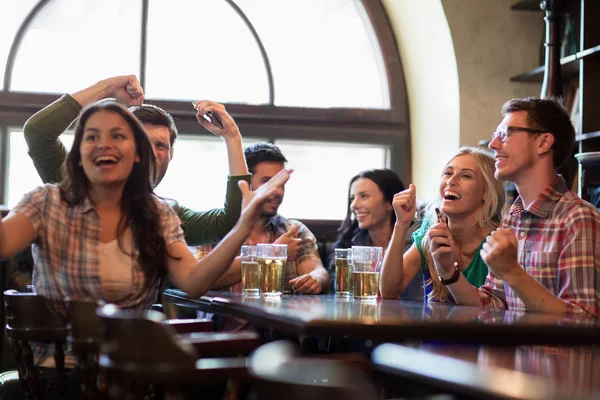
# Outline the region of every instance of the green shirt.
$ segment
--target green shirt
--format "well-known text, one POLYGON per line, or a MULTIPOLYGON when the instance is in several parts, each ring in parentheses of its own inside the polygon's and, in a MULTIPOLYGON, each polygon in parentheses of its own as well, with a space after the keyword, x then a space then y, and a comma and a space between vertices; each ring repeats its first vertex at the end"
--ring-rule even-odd
MULTIPOLYGON (((488 273, 488 267, 482 259, 480 255, 480 250, 485 242, 485 238, 476 251, 470 263, 466 268, 461 271, 470 284, 478 288, 483 285, 488 273)), ((427 282, 431 277, 423 251, 422 245, 422 241, 429 229, 430 225, 430 221, 424 220, 420 228, 412 234, 412 238, 419 251, 421 257, 423 276, 423 282, 427 282)), ((425 297, 431 292, 431 285, 427 285, 425 288, 425 297)))
MULTIPOLYGON (((82 108, 80 104, 68 94, 66 94, 31 117, 24 126, 24 135, 29 148, 29 154, 32 159, 40 177, 44 183, 56 183, 62 180, 62 166, 68 154, 66 149, 59 137, 77 118, 82 108)), ((207 211, 194 211, 188 208, 181 206, 176 202, 172 205, 181 220, 187 243, 191 246, 200 245, 217 242, 223 238, 236 223, 240 215, 242 198, 241 193, 237 185, 238 181, 245 180, 250 183, 250 175, 228 177, 227 187, 224 207, 207 211)))

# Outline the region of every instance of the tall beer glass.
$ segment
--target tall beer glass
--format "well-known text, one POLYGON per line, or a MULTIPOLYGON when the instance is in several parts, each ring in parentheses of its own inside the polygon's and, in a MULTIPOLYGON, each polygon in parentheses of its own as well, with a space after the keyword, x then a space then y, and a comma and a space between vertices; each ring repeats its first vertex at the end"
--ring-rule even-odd
POLYGON ((352 296, 352 249, 334 249, 335 277, 335 294, 339 296, 352 296))
POLYGON ((260 295, 261 279, 261 272, 257 257, 257 246, 245 246, 247 245, 241 247, 241 251, 240 256, 241 260, 242 290, 243 296, 250 297, 257 297, 260 295))
POLYGON ((356 300, 367 300, 372 301, 377 300, 379 287, 379 277, 382 260, 383 249, 380 247, 358 246, 352 246, 352 253, 353 267, 352 278, 353 295, 356 300))
POLYGON ((284 284, 285 268, 287 257, 287 245, 283 244, 265 244, 259 243, 257 246, 257 259, 260 266, 261 276, 261 293, 263 297, 271 298, 282 296, 284 284))

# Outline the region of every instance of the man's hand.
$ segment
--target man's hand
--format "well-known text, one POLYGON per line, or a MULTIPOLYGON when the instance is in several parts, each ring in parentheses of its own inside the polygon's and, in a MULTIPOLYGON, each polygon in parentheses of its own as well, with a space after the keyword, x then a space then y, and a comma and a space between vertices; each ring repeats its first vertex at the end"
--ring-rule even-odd
POLYGON ((414 184, 410 184, 408 189, 405 190, 394 195, 392 203, 396 216, 397 223, 400 223, 406 226, 409 226, 414 217, 416 210, 416 188, 414 184))
POLYGON ((508 228, 499 228, 486 238, 486 242, 484 243, 480 252, 481 257, 495 276, 504 281, 511 278, 511 276, 519 273, 523 271, 518 262, 517 254, 518 244, 516 237, 512 230, 508 228))
POLYGON ((433 259, 438 273, 443 279, 449 279, 455 271, 454 263, 456 260, 456 249, 451 232, 449 230, 448 225, 444 222, 435 224, 429 229, 428 234, 429 242, 433 259))
POLYGON ((288 231, 277 239, 274 244, 287 244, 287 256, 289 260, 295 260, 302 243, 302 239, 297 237, 298 231, 301 225, 295 225, 288 231))
POLYGON ((293 293, 312 294, 318 294, 322 291, 321 284, 316 279, 309 274, 305 274, 290 280, 289 282, 292 286, 293 293))
POLYGON ((238 138, 242 136, 234 120, 227 112, 225 108, 222 104, 206 100, 199 100, 194 103, 194 107, 197 111, 196 118, 201 125, 215 135, 222 137, 226 140, 233 138, 238 138), (216 115, 222 123, 223 127, 222 129, 217 126, 203 117, 209 111, 216 115))
POLYGON ((128 75, 126 76, 120 76, 106 79, 105 81, 109 86, 110 95, 107 97, 113 97, 129 106, 137 106, 142 105, 144 97, 144 92, 136 76, 134 75, 128 75))

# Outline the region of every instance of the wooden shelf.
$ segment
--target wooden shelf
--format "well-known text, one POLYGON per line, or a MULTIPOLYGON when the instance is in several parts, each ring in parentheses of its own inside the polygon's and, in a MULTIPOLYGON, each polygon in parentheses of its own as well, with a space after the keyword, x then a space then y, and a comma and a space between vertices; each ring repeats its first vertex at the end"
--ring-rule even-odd
POLYGON ((599 138, 600 136, 600 131, 595 131, 597 132, 592 132, 584 133, 576 135, 575 140, 578 141, 586 140, 594 138, 599 138))
POLYGON ((540 7, 540 0, 521 0, 511 6, 512 11, 513 10, 520 11, 542 11, 540 7))
MULTIPOLYGON (((600 56, 600 45, 598 45, 563 58, 560 60, 561 66, 561 74, 564 82, 565 81, 578 75, 579 71, 579 60, 587 58, 600 56)), ((544 66, 540 66, 521 74, 511 77, 510 80, 514 82, 542 82, 545 69, 544 66)))

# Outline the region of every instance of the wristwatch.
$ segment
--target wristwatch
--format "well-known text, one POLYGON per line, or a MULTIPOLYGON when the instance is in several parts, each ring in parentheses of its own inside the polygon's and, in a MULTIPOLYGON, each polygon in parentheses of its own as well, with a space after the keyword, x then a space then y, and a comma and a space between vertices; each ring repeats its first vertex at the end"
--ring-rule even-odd
POLYGON ((459 278, 461 274, 461 272, 459 266, 457 262, 454 262, 454 265, 455 269, 453 275, 448 279, 443 279, 438 273, 438 278, 440 282, 444 285, 449 285, 455 283, 459 278))

